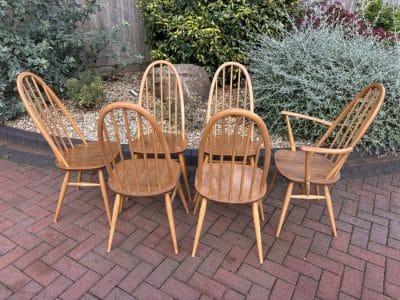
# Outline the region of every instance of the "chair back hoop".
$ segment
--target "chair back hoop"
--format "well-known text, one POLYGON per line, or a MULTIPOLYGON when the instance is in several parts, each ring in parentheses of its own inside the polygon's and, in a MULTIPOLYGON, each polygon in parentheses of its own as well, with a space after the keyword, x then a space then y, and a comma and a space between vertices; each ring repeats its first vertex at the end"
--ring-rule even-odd
POLYGON ((207 185, 208 192, 215 195, 219 198, 225 198, 224 202, 232 202, 239 203, 256 195, 262 190, 266 188, 266 179, 269 169, 271 151, 270 144, 270 138, 268 130, 265 124, 259 116, 254 113, 247 110, 235 108, 231 108, 217 113, 208 122, 201 138, 198 159, 198 185, 207 185), (224 139, 226 140, 228 136, 234 137, 229 139, 234 145, 229 147, 231 154, 224 150, 225 144, 224 139), (244 149, 239 157, 237 154, 237 148, 240 144, 244 149), (218 137, 219 142, 218 145, 219 149, 215 149, 215 141, 218 137), (262 161, 262 169, 258 167, 258 161, 262 161), (205 182, 205 173, 207 173, 208 182, 205 182), (264 153, 261 152, 263 147, 264 153))
POLYGON ((240 108, 254 112, 254 101, 252 84, 250 76, 245 66, 236 62, 226 62, 219 67, 214 75, 210 89, 208 101, 206 119, 207 123, 214 114, 225 109, 236 108, 240 108))
POLYGON ((30 72, 21 72, 17 78, 17 86, 18 92, 26 110, 37 128, 51 148, 58 162, 67 167, 69 166, 64 156, 65 151, 70 148, 74 148, 73 138, 79 138, 85 144, 87 143, 82 133, 61 101, 50 87, 38 76, 30 72), (72 134, 69 129, 72 128, 72 134))
POLYGON ((106 106, 100 113, 98 124, 98 140, 102 150, 107 171, 111 180, 119 186, 119 190, 123 190, 128 194, 143 194, 150 193, 161 190, 163 186, 172 182, 173 178, 172 162, 168 146, 163 133, 155 118, 147 111, 142 107, 136 104, 124 102, 115 102, 106 106), (151 139, 145 142, 152 145, 144 145, 144 140, 139 137, 143 136, 149 132, 152 132, 151 139), (144 152, 138 155, 134 150, 140 142, 144 152), (112 147, 115 142, 118 147, 112 147), (146 152, 146 149, 151 149, 151 152, 146 152))
POLYGON ((138 99, 138 104, 145 108, 148 111, 156 118, 161 128, 164 133, 181 134, 184 140, 185 138, 185 126, 184 103, 182 84, 180 76, 174 65, 167 61, 163 60, 158 60, 151 63, 146 69, 143 75, 141 82, 138 99))
MULTIPOLYGON (((355 148, 355 147, 368 129, 377 115, 382 105, 385 95, 385 89, 383 85, 379 83, 372 83, 361 90, 349 104, 343 110, 321 138, 315 146, 320 147, 325 144, 328 144, 330 149, 334 149, 355 148)), ((325 157, 329 158, 334 165, 330 173, 328 174, 327 179, 337 175, 347 159, 350 153, 346 153, 331 155, 326 154, 325 157)))

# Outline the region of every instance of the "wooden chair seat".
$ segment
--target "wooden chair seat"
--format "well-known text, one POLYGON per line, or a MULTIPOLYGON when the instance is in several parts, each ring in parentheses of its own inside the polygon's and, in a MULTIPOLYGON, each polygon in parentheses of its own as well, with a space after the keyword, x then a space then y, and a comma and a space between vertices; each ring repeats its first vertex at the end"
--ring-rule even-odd
POLYGON ((110 189, 117 193, 125 195, 138 197, 142 196, 146 197, 150 196, 154 196, 167 193, 171 191, 175 188, 181 174, 179 162, 171 161, 173 176, 168 175, 167 160, 161 159, 156 160, 154 159, 138 159, 136 160, 125 160, 117 163, 114 169, 112 169, 108 182, 110 189), (159 168, 159 174, 155 171, 159 168), (144 174, 149 178, 144 178, 144 174), (142 171, 146 168, 146 172, 142 171), (124 177, 124 180, 119 179, 124 177))
MULTIPOLYGON (((96 170, 104 168, 105 164, 101 148, 98 142, 90 142, 86 144, 80 144, 76 145, 72 148, 67 149, 64 153, 64 157, 68 164, 66 167, 61 161, 56 160, 56 164, 60 169, 67 170, 86 171, 91 170, 96 170)), ((113 153, 117 153, 117 144, 112 142, 112 146, 114 150, 113 153)), ((110 157, 110 161, 111 160, 116 157, 110 157)))
MULTIPOLYGON (((246 151, 247 137, 241 136, 236 136, 236 140, 234 136, 229 136, 225 135, 225 136, 218 135, 212 139, 212 153, 215 155, 222 155, 227 156, 232 154, 233 147, 235 150, 235 156, 243 157, 246 151)), ((256 155, 258 148, 258 143, 253 141, 249 141, 247 147, 248 147, 247 151, 247 155, 251 157, 256 155)), ((209 148, 208 144, 206 147, 206 153, 209 148)))
MULTIPOLYGON (((279 150, 274 155, 275 164, 277 169, 282 176, 293 182, 300 183, 305 183, 305 152, 301 151, 279 150)), ((334 183, 340 179, 340 173, 326 180, 334 165, 330 160, 319 154, 314 153, 311 157, 310 166, 310 183, 313 184, 322 184, 321 185, 334 183)))
POLYGON ((233 171, 232 168, 231 162, 227 161, 222 164, 218 163, 212 163, 212 172, 210 172, 211 166, 210 162, 203 165, 203 181, 201 186, 198 181, 198 174, 196 174, 195 187, 201 196, 213 201, 232 204, 242 204, 251 203, 260 200, 265 194, 267 189, 266 184, 262 189, 254 188, 250 196, 249 194, 252 182, 261 182, 263 170, 259 168, 255 168, 255 172, 253 176, 254 167, 240 163, 233 164, 233 171), (243 177, 243 182, 242 191, 240 191, 241 180, 243 177), (218 193, 219 183, 221 186, 220 193, 218 193), (231 190, 223 187, 232 186, 231 190), (211 177, 211 188, 209 185, 210 175, 211 177), (232 182, 230 185, 231 175, 232 177, 232 182))
MULTIPOLYGON (((164 133, 164 136, 171 154, 177 154, 182 153, 186 150, 187 146, 186 141, 181 134, 164 133)), ((140 138, 132 142, 132 148, 135 153, 143 153, 145 152, 149 154, 155 153, 154 146, 154 139, 153 135, 145 135, 140 138), (143 145, 144 147, 146 149, 143 149, 143 145)), ((158 141, 156 148, 158 153, 162 153, 162 147, 158 141)))

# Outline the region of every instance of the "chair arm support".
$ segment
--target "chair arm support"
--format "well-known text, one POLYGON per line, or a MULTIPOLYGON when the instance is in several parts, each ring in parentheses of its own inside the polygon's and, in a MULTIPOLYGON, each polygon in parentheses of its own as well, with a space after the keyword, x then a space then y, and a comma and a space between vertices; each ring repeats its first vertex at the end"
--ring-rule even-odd
POLYGON ((318 118, 306 115, 303 114, 286 111, 282 111, 281 114, 287 116, 291 117, 300 118, 312 121, 317 122, 324 125, 329 126, 333 123, 329 121, 328 121, 318 118))
POLYGON ((341 149, 337 149, 323 148, 311 146, 303 145, 300 148, 301 151, 316 153, 323 154, 335 155, 336 154, 343 154, 350 153, 353 151, 353 147, 350 147, 341 149))

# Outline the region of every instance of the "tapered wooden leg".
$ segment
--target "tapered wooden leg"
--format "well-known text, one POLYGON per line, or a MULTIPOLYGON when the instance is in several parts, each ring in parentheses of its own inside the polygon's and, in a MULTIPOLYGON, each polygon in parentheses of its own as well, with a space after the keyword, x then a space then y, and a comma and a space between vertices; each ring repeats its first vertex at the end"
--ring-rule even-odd
POLYGON ((274 188, 276 184, 276 180, 279 173, 277 168, 275 168, 273 175, 271 179, 271 181, 267 192, 267 196, 270 195, 274 188))
POLYGON ((123 203, 127 200, 127 196, 123 196, 122 195, 120 204, 119 209, 119 213, 121 213, 123 208, 123 203))
MULTIPOLYGON (((77 182, 81 182, 82 178, 82 171, 78 171, 77 176, 77 182)), ((76 186, 76 190, 79 190, 80 188, 80 186, 76 186)))
POLYGON ((337 235, 335 220, 334 215, 332 204, 331 197, 329 190, 329 188, 326 184, 324 187, 324 191, 326 200, 326 203, 330 220, 334 237, 338 236, 337 235))
POLYGON ((199 240, 201 233, 202 228, 205 216, 207 205, 207 200, 206 198, 202 198, 201 202, 201 206, 199 214, 198 222, 196 230, 195 238, 192 253, 192 257, 196 257, 195 256, 197 249, 199 240))
POLYGON ((254 223, 255 231, 256 238, 260 264, 264 263, 263 262, 263 255, 261 239, 260 219, 258 210, 259 204, 256 202, 255 201, 252 205, 253 211, 253 219, 254 223))
POLYGON ((68 185, 71 173, 72 172, 67 171, 64 177, 60 192, 56 208, 55 216, 54 217, 53 222, 56 223, 62 206, 64 199, 65 195, 68 185))
POLYGON ((189 183, 187 171, 185 158, 183 153, 182 153, 180 154, 179 155, 179 159, 181 167, 183 180, 184 180, 185 186, 188 196, 189 201, 191 202, 192 200, 190 192, 190 188, 189 183))
POLYGON ((122 198, 120 194, 116 194, 115 202, 114 203, 112 219, 110 228, 108 245, 107 250, 108 254, 111 251, 113 239, 115 231, 117 220, 119 212, 119 208, 121 200, 121 198, 122 198))
POLYGON ((198 208, 201 201, 201 198, 198 192, 196 192, 194 200, 194 203, 195 207, 194 205, 193 215, 196 215, 197 213, 198 208))
POLYGON ((178 192, 182 203, 187 214, 189 214, 189 210, 188 207, 183 191, 180 183, 178 181, 178 192))
POLYGON ((111 213, 109 201, 107 192, 106 185, 102 169, 98 171, 99 180, 101 191, 102 194, 105 207, 105 209, 109 224, 111 224, 111 213))
POLYGON ((289 182, 283 203, 282 210, 280 217, 276 234, 276 237, 279 237, 282 227, 286 214, 289 204, 292 193, 293 187, 293 183, 291 182, 289 182))
POLYGON ((258 205, 260 212, 259 211, 261 219, 263 221, 265 220, 264 215, 263 200, 262 198, 260 201, 259 199, 259 205, 258 205))
POLYGON ((178 255, 178 247, 176 237, 174 222, 173 212, 171 200, 169 193, 166 193, 165 196, 165 202, 167 214, 168 219, 170 228, 171 236, 172 241, 175 254, 178 255))

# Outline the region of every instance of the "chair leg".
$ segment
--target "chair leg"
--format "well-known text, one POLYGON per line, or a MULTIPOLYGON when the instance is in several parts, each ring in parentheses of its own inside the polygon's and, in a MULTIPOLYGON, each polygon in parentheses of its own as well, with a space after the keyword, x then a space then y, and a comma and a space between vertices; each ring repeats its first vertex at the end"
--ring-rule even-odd
POLYGON ((253 218, 255 230, 255 232, 257 244, 259 259, 260 264, 264 263, 263 262, 263 255, 261 239, 260 220, 259 213, 258 208, 259 210, 259 204, 256 202, 255 201, 252 205, 253 213, 253 218))
POLYGON ((175 254, 178 255, 178 247, 176 237, 174 221, 172 205, 171 200, 169 193, 166 193, 165 196, 165 202, 167 214, 168 219, 170 228, 171 236, 172 241, 175 254))
MULTIPOLYGON (((82 171, 78 171, 77 176, 77 182, 80 183, 82 179, 82 171)), ((79 184, 77 187, 76 185, 76 190, 79 190, 80 188, 79 184)))
POLYGON ((102 194, 105 207, 105 209, 109 224, 111 224, 111 213, 109 201, 107 192, 106 185, 102 169, 98 171, 99 180, 101 191, 102 194))
POLYGON ((68 185, 71 173, 70 171, 67 171, 64 177, 60 192, 56 208, 55 216, 54 217, 53 222, 56 223, 62 206, 64 199, 65 195, 68 185))
POLYGON ((335 220, 334 215, 332 204, 331 197, 329 190, 329 188, 326 184, 324 187, 324 191, 326 200, 326 203, 330 220, 334 237, 338 236, 337 235, 335 220))
POLYGON ((181 186, 180 182, 178 182, 178 192, 182 203, 184 207, 186 213, 189 214, 189 211, 187 203, 181 186))
POLYGON ((201 198, 198 192, 196 192, 194 199, 194 203, 195 207, 194 205, 193 215, 196 215, 197 213, 198 208, 201 201, 201 198))
POLYGON ((189 182, 188 177, 186 165, 186 161, 183 153, 180 153, 179 155, 179 159, 181 167, 183 180, 184 180, 185 186, 188 196, 189 201, 192 202, 192 198, 191 198, 189 182))
POLYGON ((267 196, 269 196, 273 190, 276 184, 276 180, 278 175, 279 174, 278 169, 275 168, 273 175, 271 179, 271 183, 270 184, 267 192, 267 196))
POLYGON ((258 205, 260 213, 259 211, 259 213, 262 221, 264 221, 265 220, 264 215, 263 200, 262 198, 260 201, 259 199, 259 205, 258 205))
POLYGON ((279 237, 282 227, 286 214, 289 204, 292 193, 293 187, 293 183, 291 182, 289 182, 283 203, 282 210, 280 217, 276 234, 276 237, 279 237))
POLYGON ((200 236, 204 220, 207 206, 207 200, 206 198, 202 198, 201 202, 201 206, 199 214, 198 222, 196 230, 195 238, 192 253, 192 257, 195 257, 197 249, 200 236))
POLYGON ((107 249, 108 254, 111 251, 112 245, 113 240, 116 227, 117 220, 119 212, 119 208, 122 196, 121 195, 117 193, 116 196, 114 205, 113 210, 112 220, 111 223, 109 235, 109 239, 107 249))

